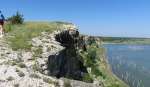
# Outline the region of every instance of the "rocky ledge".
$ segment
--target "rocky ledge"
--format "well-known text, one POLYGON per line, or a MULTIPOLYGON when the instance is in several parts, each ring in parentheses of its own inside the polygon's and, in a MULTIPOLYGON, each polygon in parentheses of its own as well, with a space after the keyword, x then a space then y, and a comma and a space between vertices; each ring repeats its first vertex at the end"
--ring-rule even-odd
POLYGON ((56 31, 51 34, 50 34, 46 32, 42 32, 40 36, 33 38, 31 42, 32 46, 31 50, 25 51, 27 50, 21 50, 21 49, 16 51, 12 50, 12 49, 5 40, 1 38, 0 41, 0 87, 102 87, 97 83, 95 82, 91 83, 87 83, 82 81, 84 75, 88 73, 87 69, 84 65, 83 63, 83 59, 81 57, 78 53, 79 50, 82 49, 86 52, 86 43, 83 37, 84 36, 80 36, 78 31, 74 29, 69 29, 71 30, 66 30, 56 31), (75 80, 80 80, 78 81, 75 80))

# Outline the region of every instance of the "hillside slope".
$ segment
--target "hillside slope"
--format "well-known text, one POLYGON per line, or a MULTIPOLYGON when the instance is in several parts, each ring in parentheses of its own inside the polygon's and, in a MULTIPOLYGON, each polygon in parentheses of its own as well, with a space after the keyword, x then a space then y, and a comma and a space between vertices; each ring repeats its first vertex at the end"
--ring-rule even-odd
POLYGON ((1 74, 0 81, 0 87, 39 87, 37 86, 44 87, 100 87, 126 87, 128 86, 114 76, 113 75, 108 67, 105 56, 105 52, 98 40, 94 38, 89 37, 81 36, 74 25, 70 23, 56 22, 47 23, 35 22, 29 22, 22 25, 13 25, 7 24, 5 27, 6 31, 8 32, 4 38, 0 38, 0 76, 1 74))

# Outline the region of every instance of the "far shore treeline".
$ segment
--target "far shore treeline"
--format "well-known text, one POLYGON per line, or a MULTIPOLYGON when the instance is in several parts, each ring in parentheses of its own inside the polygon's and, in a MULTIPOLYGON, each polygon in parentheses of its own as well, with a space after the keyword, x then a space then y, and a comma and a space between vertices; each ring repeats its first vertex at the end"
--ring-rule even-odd
POLYGON ((145 38, 131 37, 98 37, 102 39, 104 43, 109 43, 122 44, 142 44, 149 45, 150 43, 150 38, 145 38))

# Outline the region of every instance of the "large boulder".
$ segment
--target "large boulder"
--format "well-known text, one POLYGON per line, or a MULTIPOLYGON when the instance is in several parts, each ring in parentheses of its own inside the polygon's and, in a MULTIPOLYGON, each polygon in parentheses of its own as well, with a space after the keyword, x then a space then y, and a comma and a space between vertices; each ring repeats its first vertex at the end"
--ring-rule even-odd
POLYGON ((87 73, 86 67, 84 66, 83 61, 81 57, 78 53, 78 49, 76 48, 79 48, 78 45, 80 39, 78 38, 80 38, 79 33, 77 30, 66 30, 56 35, 56 39, 61 45, 65 47, 65 49, 54 55, 50 55, 48 61, 48 62, 49 75, 55 76, 59 78, 60 77, 66 77, 78 80, 82 80, 83 76, 87 73))
POLYGON ((80 57, 79 55, 78 57, 78 53, 77 55, 74 49, 65 49, 63 50, 58 54, 54 55, 50 55, 48 61, 49 76, 50 75, 55 76, 59 78, 62 77, 66 77, 78 80, 82 80, 83 77, 85 73, 87 73, 86 67, 84 66, 82 61, 80 57))

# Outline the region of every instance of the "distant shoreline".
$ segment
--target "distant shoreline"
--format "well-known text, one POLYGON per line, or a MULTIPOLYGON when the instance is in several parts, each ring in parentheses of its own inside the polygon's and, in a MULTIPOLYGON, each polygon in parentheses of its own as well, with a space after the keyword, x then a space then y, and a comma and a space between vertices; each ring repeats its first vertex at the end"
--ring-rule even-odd
POLYGON ((131 44, 136 45, 150 45, 150 38, 131 38, 117 37, 99 37, 103 42, 103 44, 109 44, 107 43, 112 44, 130 44, 133 45, 131 44))
POLYGON ((120 45, 118 44, 130 45, 150 45, 150 43, 120 43, 108 42, 104 42, 101 44, 105 44, 103 45, 108 44, 117 44, 120 45))

